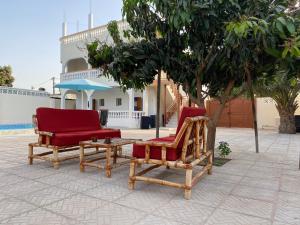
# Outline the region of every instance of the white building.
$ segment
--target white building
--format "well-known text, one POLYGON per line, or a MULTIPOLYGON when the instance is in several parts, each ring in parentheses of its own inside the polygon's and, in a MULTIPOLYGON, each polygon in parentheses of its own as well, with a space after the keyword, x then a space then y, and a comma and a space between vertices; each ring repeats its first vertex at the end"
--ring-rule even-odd
MULTIPOLYGON (((61 82, 74 79, 88 79, 107 84, 113 88, 106 91, 84 91, 83 93, 70 90, 61 89, 61 108, 66 108, 64 100, 67 96, 75 99, 76 103, 72 106, 70 103, 68 107, 80 109, 92 109, 96 110, 105 109, 109 110, 108 126, 113 126, 135 128, 139 127, 140 119, 142 115, 156 115, 156 100, 157 86, 155 82, 142 91, 128 90, 124 92, 120 89, 119 84, 110 79, 99 75, 99 70, 92 69, 88 62, 86 44, 96 40, 112 44, 112 40, 107 30, 107 26, 93 27, 92 15, 90 13, 89 18, 89 25, 88 29, 83 31, 72 34, 67 34, 67 25, 65 21, 63 24, 63 35, 60 39, 60 56, 62 67, 62 71, 59 78, 61 82)), ((161 96, 161 105, 160 107, 161 115, 167 115, 167 121, 177 121, 177 112, 179 108, 179 103, 181 98, 176 98, 179 94, 179 92, 174 84, 166 79, 164 75, 162 79, 161 96)), ((120 32, 129 26, 126 22, 120 21, 119 20, 118 24, 120 32)))

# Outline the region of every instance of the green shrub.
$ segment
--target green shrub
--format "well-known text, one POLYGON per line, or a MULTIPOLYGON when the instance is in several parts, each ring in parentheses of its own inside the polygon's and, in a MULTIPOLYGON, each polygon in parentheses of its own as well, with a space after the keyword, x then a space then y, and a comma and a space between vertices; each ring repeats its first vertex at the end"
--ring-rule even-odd
POLYGON ((231 153, 231 150, 228 143, 223 141, 219 142, 219 147, 218 145, 217 149, 219 152, 219 154, 221 158, 225 158, 227 156, 231 153))

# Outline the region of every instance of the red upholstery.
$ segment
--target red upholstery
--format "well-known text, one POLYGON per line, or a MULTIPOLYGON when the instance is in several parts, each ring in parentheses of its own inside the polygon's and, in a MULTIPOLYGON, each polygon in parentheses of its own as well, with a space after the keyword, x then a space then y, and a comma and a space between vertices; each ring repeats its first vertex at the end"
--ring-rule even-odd
POLYGON ((201 116, 205 116, 206 112, 207 111, 203 108, 189 107, 183 107, 178 124, 176 132, 176 136, 178 134, 183 124, 186 117, 192 117, 201 116))
MULTIPOLYGON (((167 148, 167 153, 166 157, 168 161, 176 161, 181 155, 181 148, 176 149, 174 148, 167 148)), ((133 157, 140 158, 145 158, 145 145, 140 145, 134 144, 133 147, 133 157)), ((152 146, 154 147, 150 147, 150 158, 152 159, 156 159, 160 160, 161 158, 161 147, 157 147, 152 146)), ((175 136, 171 136, 173 137, 166 137, 154 139, 151 139, 151 141, 166 142, 172 142, 175 140, 175 136)))
MULTIPOLYGON (((177 129, 176 134, 177 135, 179 132, 183 124, 186 117, 189 117, 204 116, 206 112, 206 110, 202 108, 186 107, 185 106, 182 110, 177 129)), ((171 148, 167 148, 167 157, 166 157, 168 161, 175 161, 179 158, 181 157, 181 151, 183 144, 185 135, 184 134, 179 142, 177 149, 171 148)), ((138 145, 134 144, 133 147, 133 157, 140 158, 144 158, 145 156, 145 145, 138 145)), ((150 158, 153 159, 161 159, 161 147, 150 147, 150 158)), ((165 137, 156 139, 152 139, 151 141, 166 142, 172 142, 175 140, 176 136, 172 136, 173 137, 165 137)))
MULTIPOLYGON (((72 110, 64 109, 42 108, 38 108, 36 111, 37 115, 38 125, 38 130, 42 131, 46 131, 54 133, 54 137, 51 137, 50 144, 56 146, 67 146, 78 145, 80 141, 90 140, 92 137, 96 137, 99 139, 103 139, 107 137, 113 138, 116 137, 121 137, 120 130, 116 129, 101 129, 98 112, 91 110, 72 110)), ((45 139, 43 139, 43 143, 45 143, 45 139)))
POLYGON ((62 133, 56 133, 51 139, 51 145, 58 146, 65 146, 78 145, 80 141, 90 140, 92 137, 96 137, 99 139, 103 139, 107 137, 113 138, 116 137, 120 138, 121 136, 120 130, 108 129, 101 129, 103 130, 85 131, 68 132, 62 133))
POLYGON ((81 131, 96 130, 101 129, 99 120, 99 116, 97 111, 89 110, 75 110, 63 109, 43 108, 39 108, 36 110, 36 114, 38 122, 38 129, 41 131, 46 131, 55 133, 58 132, 66 132, 81 131))

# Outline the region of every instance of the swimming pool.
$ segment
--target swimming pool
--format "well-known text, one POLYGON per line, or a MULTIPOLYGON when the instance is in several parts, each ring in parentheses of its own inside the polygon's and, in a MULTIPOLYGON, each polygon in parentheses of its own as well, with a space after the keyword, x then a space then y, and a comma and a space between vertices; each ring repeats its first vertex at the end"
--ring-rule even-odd
POLYGON ((31 124, 0 124, 0 131, 7 130, 15 130, 28 129, 33 128, 33 125, 31 124))

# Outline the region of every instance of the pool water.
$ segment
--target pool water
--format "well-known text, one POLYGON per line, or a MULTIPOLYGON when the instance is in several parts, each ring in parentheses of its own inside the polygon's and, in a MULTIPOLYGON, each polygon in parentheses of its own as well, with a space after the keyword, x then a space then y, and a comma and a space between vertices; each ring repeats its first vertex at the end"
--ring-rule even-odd
POLYGON ((0 124, 0 131, 7 130, 15 130, 28 129, 33 128, 33 125, 31 124, 0 124))

